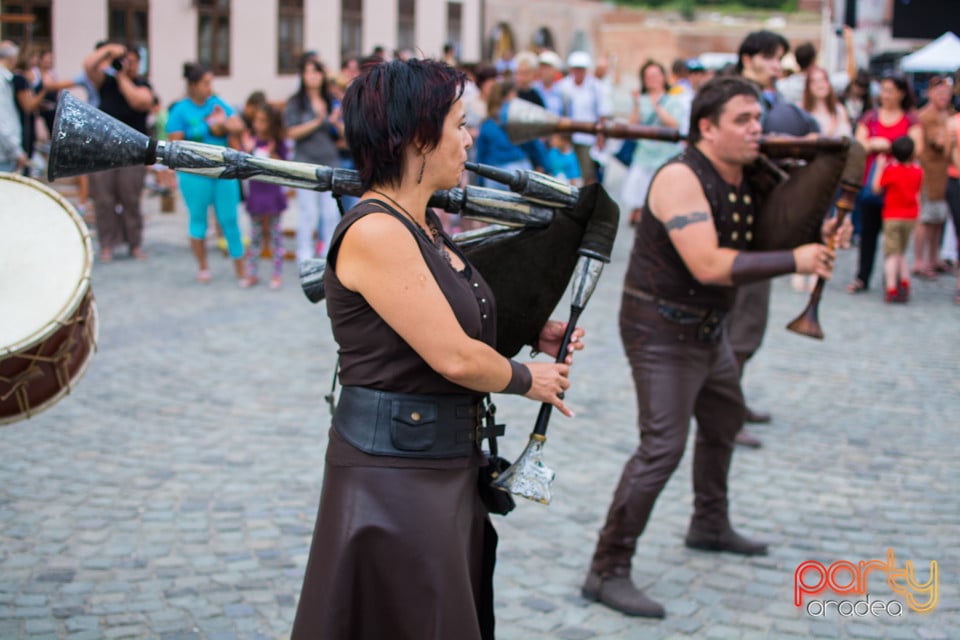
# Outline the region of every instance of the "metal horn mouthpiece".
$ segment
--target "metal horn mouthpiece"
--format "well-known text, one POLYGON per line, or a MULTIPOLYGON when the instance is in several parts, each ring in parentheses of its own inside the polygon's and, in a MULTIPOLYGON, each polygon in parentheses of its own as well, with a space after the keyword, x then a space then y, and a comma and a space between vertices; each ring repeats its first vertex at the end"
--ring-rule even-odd
POLYGON ((518 460, 492 482, 493 487, 548 505, 552 499, 551 486, 555 478, 555 472, 543 463, 543 448, 546 438, 538 434, 531 434, 530 440, 518 460))

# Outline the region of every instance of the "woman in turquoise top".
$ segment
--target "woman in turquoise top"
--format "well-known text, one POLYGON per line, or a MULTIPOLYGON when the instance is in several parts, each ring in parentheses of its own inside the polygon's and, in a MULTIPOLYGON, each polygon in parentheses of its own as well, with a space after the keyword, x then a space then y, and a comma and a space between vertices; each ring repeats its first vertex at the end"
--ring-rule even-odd
MULTIPOLYGON (((647 126, 674 128, 680 127, 686 111, 686 107, 681 96, 671 94, 665 70, 661 64, 653 60, 648 60, 640 69, 640 92, 636 95, 630 122, 647 126)), ((639 219, 649 186, 655 172, 667 160, 681 151, 681 144, 649 140, 638 140, 637 144, 623 188, 623 200, 625 208, 630 208, 630 223, 635 224, 639 219)))
MULTIPOLYGON (((240 198, 239 183, 234 180, 221 180, 182 172, 179 177, 181 191, 189 213, 189 231, 191 246, 198 264, 197 280, 202 283, 210 282, 211 274, 208 268, 205 242, 209 207, 213 205, 217 219, 223 231, 238 281, 243 281, 245 274, 242 258, 244 252, 237 214, 240 198)), ((185 64, 184 76, 187 81, 187 98, 179 101, 171 108, 166 127, 168 138, 172 140, 185 140, 227 147, 227 135, 242 133, 244 126, 241 119, 228 104, 212 93, 212 73, 199 64, 185 64)))

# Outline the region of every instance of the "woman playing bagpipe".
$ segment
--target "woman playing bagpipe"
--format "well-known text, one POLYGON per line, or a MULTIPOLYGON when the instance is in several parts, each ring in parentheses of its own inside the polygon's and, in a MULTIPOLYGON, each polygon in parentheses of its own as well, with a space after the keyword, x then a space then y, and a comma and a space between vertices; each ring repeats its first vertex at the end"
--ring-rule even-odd
MULTIPOLYGON (((324 279, 328 313, 339 349, 342 388, 330 432, 319 512, 292 638, 349 638, 472 639, 493 638, 492 575, 496 537, 478 490, 478 470, 485 460, 478 446, 487 393, 513 393, 553 405, 567 416, 573 415, 562 400, 573 351, 582 348, 582 330, 576 329, 565 363, 517 363, 496 352, 496 302, 489 285, 445 233, 427 202, 434 191, 458 185, 472 140, 464 124, 463 74, 440 62, 412 60, 381 63, 366 70, 349 88, 343 100, 345 134, 366 192, 344 217, 333 236, 324 279)), ((567 323, 550 321, 542 330, 536 348, 556 356, 567 323)))

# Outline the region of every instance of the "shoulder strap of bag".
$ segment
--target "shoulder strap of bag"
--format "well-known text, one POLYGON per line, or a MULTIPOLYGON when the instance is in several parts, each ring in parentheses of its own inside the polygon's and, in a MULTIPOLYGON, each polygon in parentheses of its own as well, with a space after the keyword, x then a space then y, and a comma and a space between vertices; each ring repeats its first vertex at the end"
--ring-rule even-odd
POLYGON ((333 370, 333 374, 330 392, 324 396, 324 399, 328 404, 330 411, 332 417, 335 414, 336 404, 336 391, 339 372, 339 363, 340 359, 338 354, 333 370))

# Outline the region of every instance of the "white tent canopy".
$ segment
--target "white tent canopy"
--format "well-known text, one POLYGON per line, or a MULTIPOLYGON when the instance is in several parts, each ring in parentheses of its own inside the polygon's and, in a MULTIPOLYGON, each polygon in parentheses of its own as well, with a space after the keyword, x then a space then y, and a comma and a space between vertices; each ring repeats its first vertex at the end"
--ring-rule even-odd
POLYGON ((904 72, 929 72, 952 73, 960 68, 960 37, 948 31, 935 40, 918 50, 900 59, 900 69, 904 72))

